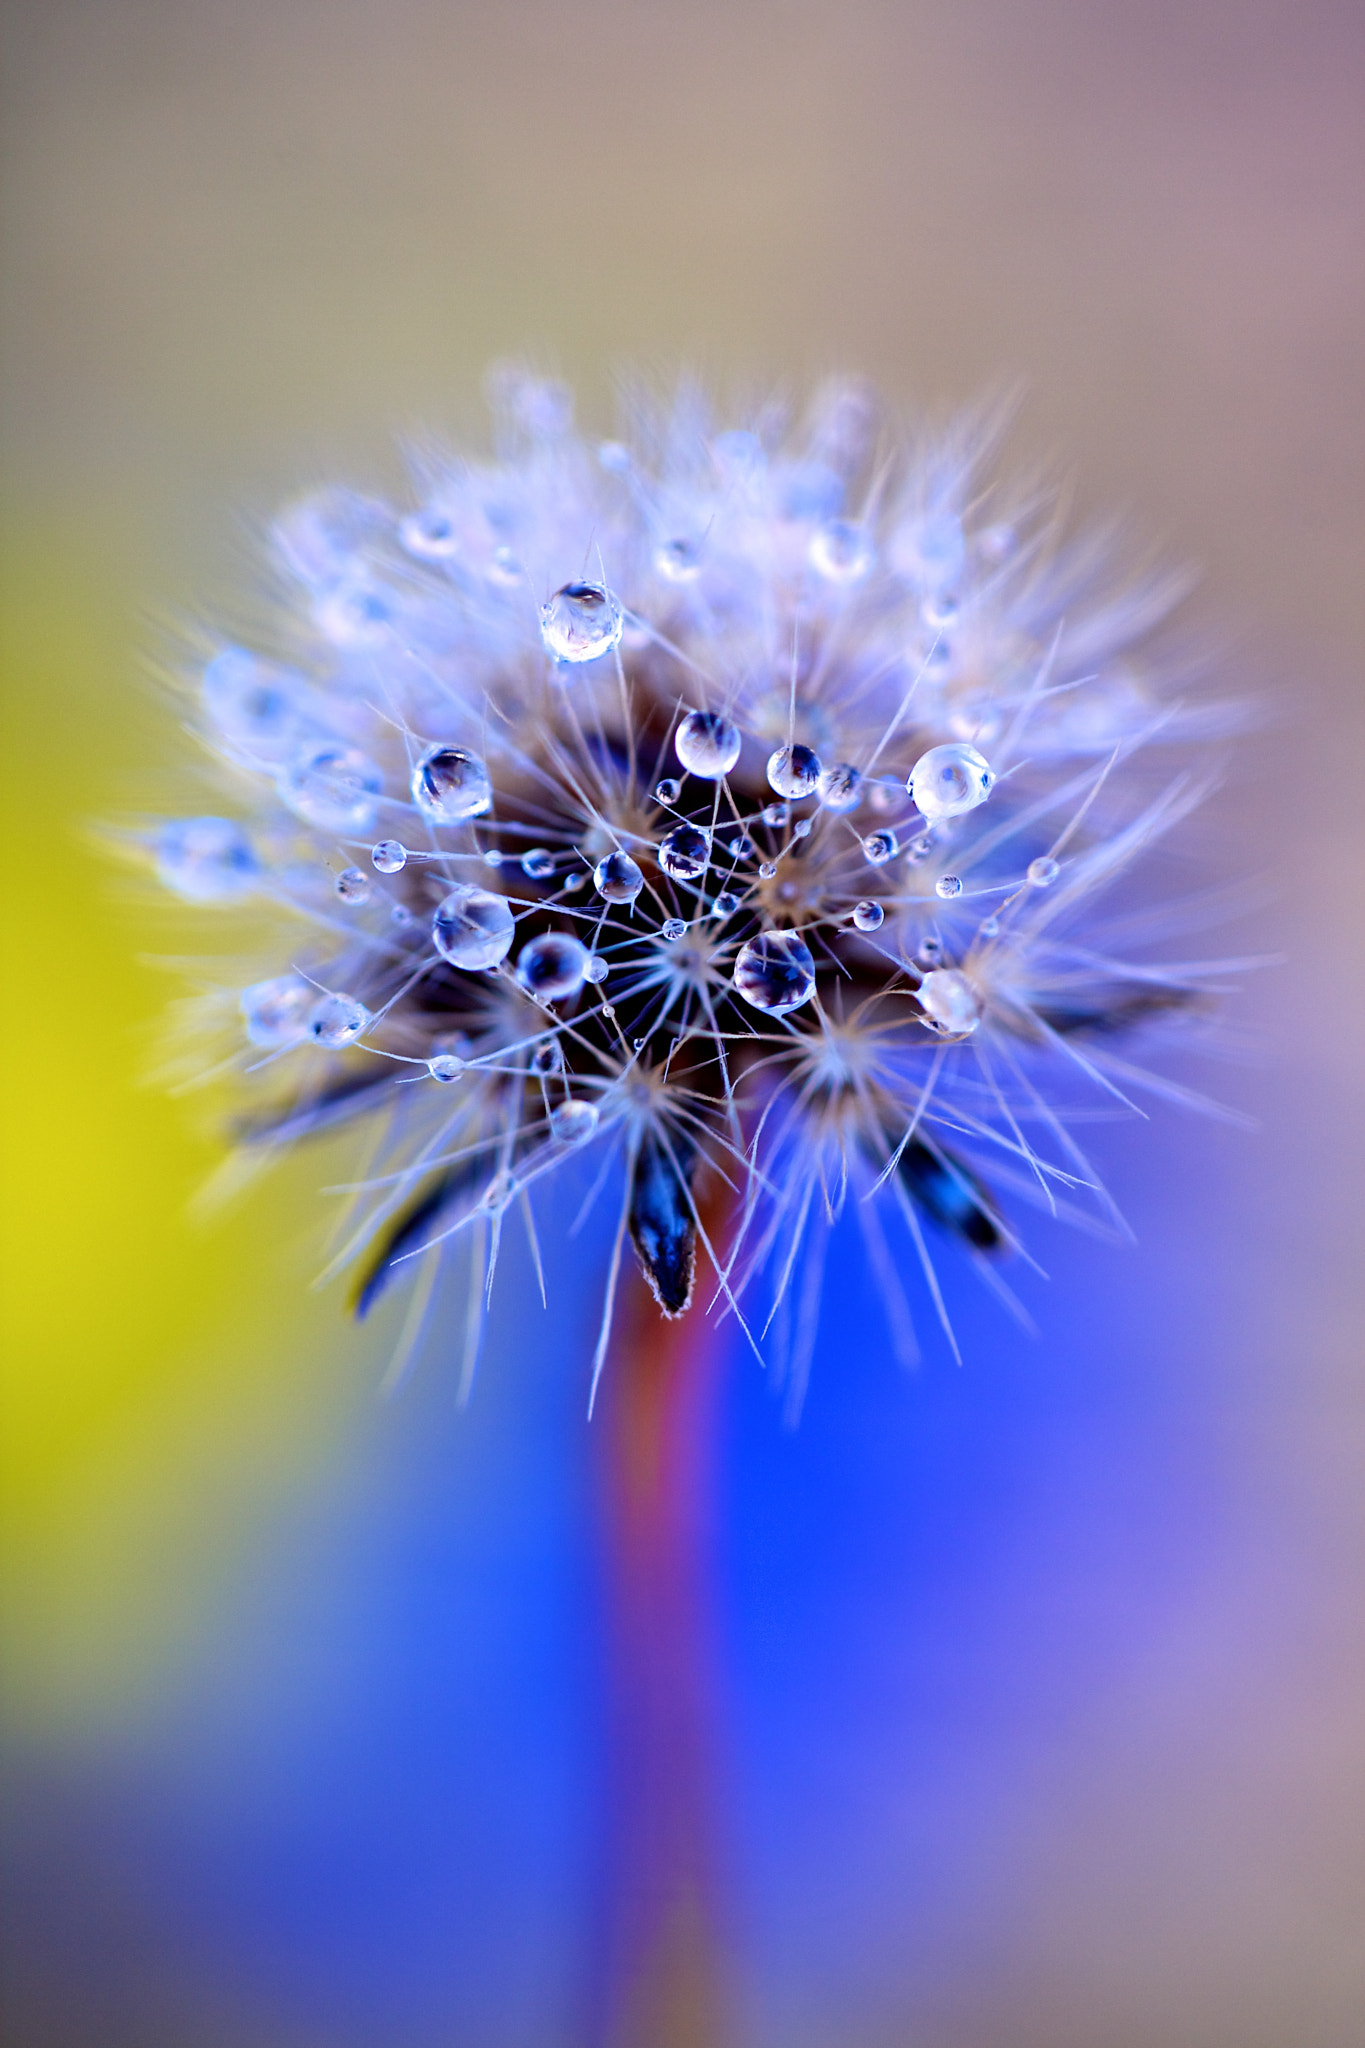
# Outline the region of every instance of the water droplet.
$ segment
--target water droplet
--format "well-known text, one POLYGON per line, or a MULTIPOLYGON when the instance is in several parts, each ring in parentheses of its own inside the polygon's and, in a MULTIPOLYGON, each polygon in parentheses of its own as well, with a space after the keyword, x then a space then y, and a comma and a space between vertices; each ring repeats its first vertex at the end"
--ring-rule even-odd
POLYGON ((373 583, 358 580, 341 583, 318 597, 314 605, 314 616, 320 631, 337 647, 377 648, 388 641, 393 633, 398 607, 393 593, 373 583))
POLYGON ((597 893, 609 902, 633 902, 644 886, 643 872, 637 862, 627 853, 617 850, 603 857, 595 866, 593 878, 597 893))
POLYGON ((486 570, 487 580, 501 588, 511 588, 522 581, 521 564, 512 548, 503 543, 494 548, 486 570))
POLYGON ((733 892, 723 891, 714 898, 713 910, 714 914, 723 918, 728 918, 739 908, 739 899, 733 892))
POLYGON ((965 974, 956 969, 936 968, 926 974, 918 991, 919 1004, 931 1023, 945 1035, 961 1036, 973 1032, 981 1021, 983 1006, 978 992, 965 974))
POLYGON ((599 444, 596 457, 602 469, 611 474, 622 475, 628 473, 632 465, 632 458, 629 448, 622 442, 615 440, 608 440, 599 444))
POLYGON ((809 949, 796 931, 766 931, 745 942, 736 959, 732 980, 738 994, 750 1005, 769 1014, 782 1015, 794 1010, 809 1000, 815 989, 814 961, 809 949))
POLYGON ((672 917, 665 920, 661 927, 661 934, 666 941, 676 942, 685 936, 687 929, 686 921, 678 918, 672 917))
POLYGON ((929 834, 919 834, 909 842, 907 850, 909 860, 915 865, 923 864, 930 856, 932 849, 932 842, 929 834))
POLYGON ((601 955, 592 955, 585 970, 585 980, 591 984, 599 985, 605 981, 608 976, 609 968, 608 962, 601 955))
POLYGON ((1033 887, 1044 888, 1050 886, 1056 879, 1060 871, 1058 860, 1049 856, 1040 856, 1029 862, 1027 869, 1027 880, 1033 887))
POLYGON ((983 920, 980 927, 981 936, 987 938, 993 938, 998 935, 1000 928, 1000 920, 997 914, 992 913, 983 920))
POLYGON ((559 439, 570 429, 573 417, 573 397, 569 387, 560 380, 536 375, 522 363, 504 362, 493 365, 484 381, 490 407, 506 416, 512 426, 533 439, 559 439))
POLYGON ((971 811, 986 799, 994 783, 994 773, 989 764, 975 747, 963 740, 935 746, 917 760, 907 783, 907 790, 924 818, 935 820, 958 816, 971 811))
POLYGON ((523 873, 533 880, 545 879, 553 875, 555 867, 555 856, 546 848, 532 848, 522 854, 520 863, 523 873))
POLYGON ((307 688, 302 679, 262 662, 245 649, 229 645, 207 664, 201 684, 206 711, 219 731, 263 761, 276 761, 297 744, 306 726, 303 708, 307 688))
POLYGON ((943 874, 935 881, 935 892, 942 899, 948 900, 956 897, 962 893, 963 885, 961 878, 954 874, 943 874))
POLYGON ((595 1104, 583 1100, 571 1099, 558 1105, 550 1112, 549 1123, 553 1137, 560 1142, 570 1144, 583 1142, 593 1136, 599 1124, 599 1112, 595 1104))
POLYGON ((337 1049, 351 1044, 363 1033, 370 1021, 370 1014, 365 1006, 353 997, 343 994, 329 994, 315 1000, 307 1017, 307 1031, 319 1045, 329 1049, 337 1049))
POLYGON ((739 758, 743 738, 737 725, 721 714, 695 710, 682 720, 675 735, 674 745, 679 760, 687 771, 701 778, 718 781, 730 772, 739 758))
POLYGON ((688 822, 677 826, 662 839, 658 851, 659 865, 665 874, 677 881, 694 881, 705 873, 710 858, 710 834, 688 822))
POLYGON ((422 560, 446 560, 458 553, 458 540, 454 523, 447 513, 434 505, 405 516, 400 522, 398 531, 401 543, 408 552, 422 560))
POLYGON ((481 758, 459 747, 438 743, 424 750, 412 772, 411 783, 412 799, 422 813, 436 823, 453 823, 488 812, 492 803, 492 789, 487 767, 481 758))
POLYGON ((308 1017, 317 996, 316 990, 295 975, 287 974, 253 984, 242 991, 239 1000, 247 1037, 257 1047, 275 1049, 299 1043, 308 1035, 308 1017))
POLYGON ((482 859, 485 866, 496 869, 502 867, 504 856, 501 850, 495 847, 490 847, 483 852, 482 859))
POLYGON ((771 828, 777 829, 786 825, 790 817, 790 806, 785 803, 773 803, 766 806, 762 814, 763 822, 771 828))
POLYGON ((600 1013, 603 1018, 610 1020, 615 1018, 616 1012, 614 1005, 604 1001, 600 1007, 600 1013))
POLYGON ((725 844, 726 851, 736 862, 746 859, 754 853, 754 844, 747 834, 739 833, 729 839, 725 844))
POLYGON ((450 1083, 456 1080, 465 1072, 466 1062, 454 1053, 440 1053, 430 1058, 427 1063, 429 1076, 441 1083, 450 1083))
POLYGON ((758 872, 762 879, 769 880, 775 877, 777 871, 775 863, 769 861, 760 863, 758 872))
POLYGON ((940 964, 942 959, 942 942, 937 936, 931 934, 924 937, 919 946, 916 957, 920 963, 926 967, 934 967, 940 964))
POLYGON ((344 903, 361 905, 368 901, 371 895, 371 879, 364 870, 358 867, 348 867, 337 875, 335 885, 337 895, 344 903))
POLYGON ((201 903, 237 901, 258 887, 261 869, 246 833, 235 821, 211 816, 167 822, 159 831, 156 843, 156 873, 162 885, 188 900, 201 903))
POLYGON ((863 900, 855 905, 852 915, 852 921, 859 931, 869 932, 878 929, 884 921, 885 915, 884 907, 878 902, 871 900, 863 900))
POLYGON ((837 813, 849 812, 859 804, 863 793, 861 772, 851 764, 839 763, 822 770, 818 786, 819 799, 825 808, 837 813))
POLYGON ((933 632, 942 632, 948 630, 959 620, 960 606, 956 598, 947 594, 941 593, 924 598, 920 608, 921 620, 933 632))
POLYGON ((387 875, 401 871, 406 864, 408 856, 406 848, 398 841, 390 839, 378 842, 372 849, 371 856, 372 865, 379 873, 387 875))
POLYGON ((898 839, 894 831, 887 828, 868 835, 862 841, 863 854, 869 863, 875 865, 883 865, 895 857, 898 851, 898 839))
POLYGON ((813 828, 813 821, 809 818, 803 818, 796 821, 792 827, 792 840, 801 840, 806 838, 810 835, 813 828))
POLYGON ((657 573, 666 580, 675 583, 687 583, 696 579, 702 568, 701 550, 695 541, 679 537, 664 542, 655 550, 653 561, 657 573))
POLYGON ((796 800, 809 796, 817 787, 821 773, 821 764, 812 749, 798 742, 777 748, 767 762, 767 780, 780 797, 796 800))
POLYGON ((813 568, 828 581, 840 584, 851 584, 864 579, 873 566, 874 550, 865 528, 849 520, 833 519, 816 531, 809 545, 809 559, 813 568))
POLYGON ((277 780, 281 799, 296 816, 321 830, 352 835, 363 834, 372 826, 382 785, 381 771, 367 756, 355 749, 337 742, 312 743, 301 750, 277 780))
POLYGON ((677 780, 670 778, 664 778, 656 785, 655 792, 656 799, 663 805, 668 806, 675 804, 680 794, 681 786, 677 780))
POLYGON ((443 957, 457 967, 470 971, 496 967, 506 956, 512 943, 515 921, 507 898, 464 883, 448 893, 433 917, 431 938, 443 957))
POLYGON ((532 939, 521 951, 516 964, 516 979, 527 993, 544 1002, 558 1001, 575 994, 584 982, 590 958, 587 948, 573 935, 550 931, 532 939))
POLYGON ((577 871, 570 874, 566 879, 563 886, 563 893, 578 893, 585 885, 587 878, 582 872, 577 871))
POLYGON ((398 903, 393 905, 390 911, 391 922, 396 926, 405 927, 413 923, 413 918, 411 913, 404 904, 398 903))
POLYGON ((624 624, 621 605, 605 587, 593 583, 577 582, 564 585, 546 602, 541 611, 541 635, 547 650, 558 660, 576 665, 598 658, 619 644, 624 624))
POLYGON ((530 1058, 530 1065, 533 1072, 539 1075, 547 1075, 563 1072, 565 1063, 563 1050, 557 1038, 545 1038, 533 1047, 530 1058))

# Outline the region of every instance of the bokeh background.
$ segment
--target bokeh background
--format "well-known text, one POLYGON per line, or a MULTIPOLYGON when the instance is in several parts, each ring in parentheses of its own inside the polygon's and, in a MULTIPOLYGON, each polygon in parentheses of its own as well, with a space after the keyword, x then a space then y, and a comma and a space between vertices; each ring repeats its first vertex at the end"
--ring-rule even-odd
POLYGON ((103 863, 88 821, 187 804, 186 748, 146 679, 174 620, 211 614, 250 586, 252 519, 301 482, 392 479, 396 434, 476 424, 484 364, 518 350, 570 376, 605 428, 615 365, 692 363, 739 384, 862 370, 901 404, 1023 384, 1022 450, 1057 455, 1083 507, 1118 507, 1205 572, 1204 618, 1227 634, 1229 676, 1268 705, 1189 847, 1193 875, 1268 884, 1227 943, 1282 955, 1236 1006, 1226 1062, 1187 1071, 1256 1127, 1177 1117, 1106 1133, 1102 1157, 1141 1241, 1127 1253, 1052 1234, 1030 1343, 950 1274, 967 1365, 934 1348, 909 1378, 885 1355, 854 1252, 835 1265, 805 1422, 788 1434, 757 1370, 736 1361, 725 1394, 719 1522, 728 1718, 729 1916, 739 2037, 761 2048, 1356 2048, 1365 2035, 1365 1261, 1361 1246, 1365 573, 1365 18, 1351 0, 580 1, 6 0, 3 210, 4 1029, 7 1037, 5 1563, 7 2042, 25 2048, 556 2048, 582 2040, 603 1770, 582 1354, 594 1294, 563 1252, 542 1313, 514 1260, 470 1409, 437 1351, 391 1403, 375 1394, 391 1324, 357 1337, 334 1294, 309 1294, 333 1159, 307 1158, 209 1221, 191 1202, 220 1155, 209 1104, 150 1087, 156 1020, 204 936, 103 863))

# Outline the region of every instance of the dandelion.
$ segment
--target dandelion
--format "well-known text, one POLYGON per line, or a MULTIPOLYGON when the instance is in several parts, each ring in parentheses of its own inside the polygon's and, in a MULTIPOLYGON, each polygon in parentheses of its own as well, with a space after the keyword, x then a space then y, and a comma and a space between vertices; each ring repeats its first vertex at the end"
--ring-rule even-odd
MULTIPOLYGON (((378 1126, 379 1160, 361 1187, 337 1267, 352 1266, 362 1313, 393 1283, 448 1255, 468 1260, 467 1380, 503 1232, 571 1162, 597 1161, 595 1200, 614 1215, 592 1387, 607 1360, 614 1294, 628 1245, 666 1317, 715 1307, 785 1359, 794 1402, 805 1382, 826 1239, 845 1209, 860 1220, 893 1327, 908 1345, 907 1247, 951 1336, 935 1241, 955 1241, 1007 1299, 1002 1255, 1022 1247, 1025 1212, 1116 1214, 1076 1136, 1077 1108, 1121 1105, 1162 1083, 1115 1050, 1121 1031, 1201 1007, 1215 970, 1134 956, 1113 907, 1133 909, 1129 872, 1203 793, 1184 756, 1209 723, 1182 706, 1159 632, 1182 587, 1161 574, 1127 575, 1106 543, 1070 540, 1044 497, 997 481, 990 421, 897 439, 857 385, 829 385, 796 425, 771 406, 740 427, 717 424, 697 391, 632 404, 622 437, 595 445, 575 431, 567 392, 523 373, 501 371, 493 381, 494 455, 420 460, 408 507, 333 488, 287 507, 270 535, 280 599, 257 645, 214 643, 197 679, 199 732, 220 766, 224 814, 167 822, 150 845, 161 882, 196 905, 269 898, 295 919, 271 972, 231 995, 228 1058, 244 1076, 243 1146, 260 1150, 362 1118, 378 1126)), ((1170 901, 1157 883, 1142 908, 1157 932, 1170 901)))

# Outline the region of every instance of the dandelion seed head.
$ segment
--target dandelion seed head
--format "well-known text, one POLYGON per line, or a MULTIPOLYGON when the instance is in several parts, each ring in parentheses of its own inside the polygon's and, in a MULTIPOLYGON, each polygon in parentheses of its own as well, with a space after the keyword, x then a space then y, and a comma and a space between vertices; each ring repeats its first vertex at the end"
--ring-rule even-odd
POLYGON ((1112 1091, 1114 1032, 1195 1007, 1207 972, 1129 960, 1105 938, 1105 900, 1198 794, 1183 755, 1198 727, 1176 699, 1159 631, 1181 588, 1174 578, 1124 574, 1099 543, 1070 540, 1049 507, 993 475, 993 436, 971 422, 899 440, 862 385, 832 383, 794 427, 772 407, 744 423, 716 421, 694 387, 661 404, 636 399, 619 439, 585 441, 565 387, 507 368, 490 378, 494 452, 425 460, 419 488, 404 506, 333 488, 286 507, 271 531, 282 601, 259 649, 217 642, 191 682, 233 814, 167 821, 146 842, 161 883, 203 911, 268 898, 292 913, 290 952, 231 999, 250 1143, 289 1139, 349 1118, 387 1120, 386 1167, 363 1190, 346 1256, 362 1263, 364 1303, 421 1257, 468 1256, 484 1275, 506 1217, 580 1154, 627 1176, 619 1222, 667 1314, 689 1306, 699 1256, 729 1309, 763 1283, 782 1296, 843 1207, 886 1212, 927 1258, 921 1221, 981 1259, 1014 1241, 1004 1204, 1072 1198, 1086 1179, 1067 1119, 1078 1086, 1112 1091), (733 1243, 705 1243, 695 1189, 715 1171, 737 1190, 733 1243), (1165 788, 1150 766, 1158 748, 1183 754, 1165 788))

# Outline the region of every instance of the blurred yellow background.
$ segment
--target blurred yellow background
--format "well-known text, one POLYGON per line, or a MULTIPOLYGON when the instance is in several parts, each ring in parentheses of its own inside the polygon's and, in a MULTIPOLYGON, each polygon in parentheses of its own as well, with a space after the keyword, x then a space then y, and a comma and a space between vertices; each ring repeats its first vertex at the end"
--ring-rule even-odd
MULTIPOLYGON (((410 430, 479 428, 478 383, 490 358, 523 350, 576 383, 583 411, 607 424, 614 367, 694 364, 743 390, 849 367, 897 401, 940 405, 1020 382, 1023 451, 1059 456, 1085 507, 1117 506, 1207 573, 1206 617, 1230 630, 1232 676, 1275 702, 1203 828, 1217 870, 1272 878, 1260 936, 1292 957, 1252 999, 1262 1064, 1231 1083, 1266 1135, 1218 1153, 1226 1174, 1261 1184, 1244 1251, 1274 1342, 1247 1385, 1244 1458, 1306 1518, 1330 1682, 1305 1679, 1226 1787, 1232 1804, 1268 1773, 1295 1846, 1266 1905, 1286 2011, 1310 2001, 1295 2048, 1349 2048, 1344 1940, 1363 1887, 1347 1827, 1365 1792, 1363 1265, 1359 1248, 1365 853, 1365 491, 1365 134, 1361 11, 1353 5, 1109 0, 849 0, 845 5, 528 0, 504 9, 408 0, 10 0, 5 10, 3 493, 5 1207, 7 1681, 22 1747, 84 1742, 152 1697, 285 1497, 320 1488, 372 1425, 374 1349, 344 1326, 335 1295, 310 1297, 325 1161, 298 1162, 207 1227, 187 1211, 219 1153, 202 1105, 146 1087, 157 1017, 178 986, 147 957, 203 951, 202 922, 157 908, 92 845, 95 821, 195 806, 189 754, 146 677, 172 622, 233 613, 252 586, 252 519, 314 477, 393 478, 395 439, 410 430)), ((1183 2008, 1189 2041, 1245 2048, 1231 2018, 1260 1922, 1234 1926, 1210 1904, 1206 1977, 1183 2008)), ((1210 1854, 1211 1901, 1238 1859, 1234 1824, 1210 1854)), ((1129 2026, 1104 2040, 1148 2041, 1136 1991, 1129 2026)))

